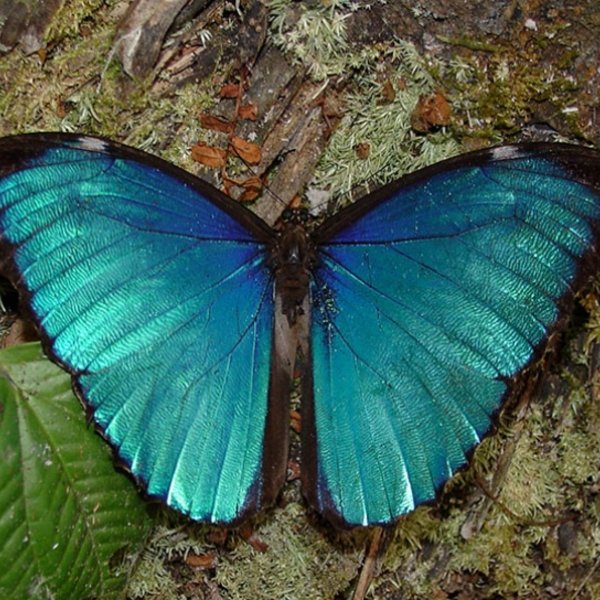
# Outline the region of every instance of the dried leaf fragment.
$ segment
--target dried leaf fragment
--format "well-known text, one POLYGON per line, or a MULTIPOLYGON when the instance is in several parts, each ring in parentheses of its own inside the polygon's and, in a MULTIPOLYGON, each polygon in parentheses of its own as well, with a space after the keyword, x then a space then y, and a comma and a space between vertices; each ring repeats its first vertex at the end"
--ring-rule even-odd
POLYGON ((236 98, 240 96, 240 86, 237 82, 223 85, 219 93, 222 98, 236 98))
POLYGON ((192 159, 210 168, 221 168, 225 166, 227 154, 225 150, 202 143, 198 143, 191 147, 191 151, 192 159))
POLYGON ((365 142, 356 144, 353 148, 356 153, 358 158, 362 160, 366 160, 369 156, 370 152, 370 144, 365 142))
POLYGON ((249 202, 255 200, 259 196, 262 191, 263 187, 263 183, 261 179, 257 176, 252 176, 237 184, 241 187, 244 188, 244 192, 240 195, 239 200, 242 202, 249 202))
POLYGON ((420 97, 411 115, 411 125, 414 130, 421 132, 425 132, 437 127, 449 124, 451 112, 451 107, 443 95, 439 91, 432 94, 420 97))
MULTIPOLYGON (((302 203, 302 199, 300 195, 299 194, 295 194, 293 198, 290 201, 288 205, 290 209, 297 209, 301 207, 302 203)), ((296 374, 295 372, 294 377, 301 375, 300 374, 300 373, 296 374)))
POLYGON ((249 103, 240 106, 238 112, 239 118, 247 120, 256 121, 258 114, 258 109, 255 103, 249 103))
POLYGON ((261 150, 258 145, 243 139, 237 136, 233 136, 230 141, 230 144, 236 154, 245 162, 251 164, 256 164, 260 162, 261 158, 261 150))
POLYGON ((204 128, 229 134, 233 132, 233 124, 229 121, 221 117, 216 116, 206 113, 200 113, 200 123, 204 128))
POLYGON ((235 182, 225 177, 224 176, 222 183, 222 191, 227 195, 231 197, 233 197, 232 193, 235 186, 235 182))
POLYGON ((250 544, 254 550, 261 553, 265 553, 268 550, 269 546, 258 537, 250 524, 246 523, 241 526, 239 530, 240 537, 250 544))
POLYGON ((185 560, 186 564, 193 567, 204 569, 210 569, 216 567, 216 555, 213 553, 208 553, 200 555, 189 553, 185 560))
POLYGON ((299 434, 301 431, 301 416, 298 410, 290 410, 290 426, 292 430, 299 434))

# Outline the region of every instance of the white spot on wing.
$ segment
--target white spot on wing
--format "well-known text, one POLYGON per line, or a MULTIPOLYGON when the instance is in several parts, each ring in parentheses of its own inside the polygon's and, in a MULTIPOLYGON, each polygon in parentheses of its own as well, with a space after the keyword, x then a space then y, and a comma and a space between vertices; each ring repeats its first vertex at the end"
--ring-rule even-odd
POLYGON ((490 150, 490 160, 507 160, 526 157, 526 153, 522 149, 517 146, 511 145, 501 146, 491 149, 490 150))
POLYGON ((78 145, 84 150, 99 152, 106 152, 108 149, 108 144, 105 140, 93 137, 83 136, 77 140, 78 145))

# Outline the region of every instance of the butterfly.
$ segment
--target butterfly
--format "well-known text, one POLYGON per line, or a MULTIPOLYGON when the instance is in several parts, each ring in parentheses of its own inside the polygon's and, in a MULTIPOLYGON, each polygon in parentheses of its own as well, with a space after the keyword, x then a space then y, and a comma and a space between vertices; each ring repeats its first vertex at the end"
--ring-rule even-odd
POLYGON ((600 199, 600 152, 579 147, 544 143, 494 147, 450 159, 386 185, 312 228, 304 210, 286 210, 281 226, 272 228, 247 209, 198 178, 149 154, 101 138, 64 134, 33 134, 0 139, 0 227, 2 270, 16 286, 42 338, 48 355, 72 375, 74 389, 119 457, 147 493, 195 520, 233 525, 273 503, 286 479, 290 388, 299 351, 306 366, 302 381, 302 490, 310 505, 334 524, 347 527, 391 523, 420 504, 431 501, 485 435, 504 400, 519 393, 530 366, 543 354, 548 337, 559 325, 577 291, 596 264, 600 199))

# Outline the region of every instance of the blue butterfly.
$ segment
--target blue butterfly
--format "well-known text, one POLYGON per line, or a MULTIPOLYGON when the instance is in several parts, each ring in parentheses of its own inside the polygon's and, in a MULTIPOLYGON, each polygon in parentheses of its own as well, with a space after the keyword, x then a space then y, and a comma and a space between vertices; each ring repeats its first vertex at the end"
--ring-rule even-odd
POLYGON ((145 490, 191 518, 214 523, 235 523, 273 503, 286 479, 288 435, 288 397, 298 349, 306 363, 302 401, 302 488, 311 506, 340 526, 387 524, 432 498, 486 433, 504 399, 520 392, 526 370, 538 357, 595 259, 600 209, 600 153, 584 148, 549 144, 506 146, 469 153, 415 173, 362 199, 311 230, 302 211, 288 210, 281 227, 273 228, 211 186, 160 159, 104 139, 63 134, 38 134, 0 139, 0 227, 4 271, 16 285, 39 330, 49 356, 72 374, 74 386, 100 431, 145 490))

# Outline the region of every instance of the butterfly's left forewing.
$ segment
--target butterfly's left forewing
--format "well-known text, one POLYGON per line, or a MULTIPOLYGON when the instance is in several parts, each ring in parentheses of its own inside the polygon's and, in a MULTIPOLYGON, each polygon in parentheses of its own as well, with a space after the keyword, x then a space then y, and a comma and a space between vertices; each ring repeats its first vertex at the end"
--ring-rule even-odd
POLYGON ((597 152, 551 146, 500 149, 469 155, 425 171, 358 204, 315 233, 322 250, 312 284, 313 307, 311 333, 312 379, 308 386, 308 418, 303 431, 316 447, 305 452, 304 492, 317 509, 342 525, 386 524, 434 497, 443 483, 466 462, 466 455, 490 428, 492 416, 512 388, 516 376, 539 353, 566 300, 582 274, 582 261, 595 255, 596 225, 600 216, 599 180, 600 160, 597 152))
POLYGON ((193 518, 214 522, 232 522, 272 501, 281 475, 264 471, 264 447, 273 444, 284 454, 283 440, 267 439, 268 393, 273 309, 271 276, 264 257, 270 231, 251 216, 231 217, 235 210, 219 193, 159 160, 103 140, 61 135, 9 137, 0 144, 0 221, 5 266, 27 300, 51 355, 73 374, 75 385, 103 435, 110 441, 125 464, 148 491, 193 518))

